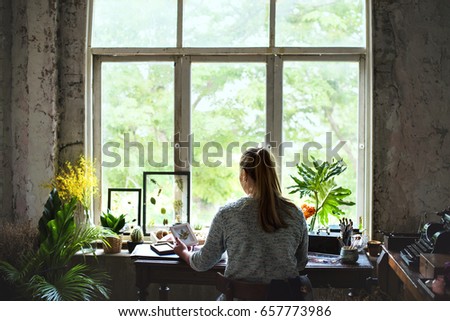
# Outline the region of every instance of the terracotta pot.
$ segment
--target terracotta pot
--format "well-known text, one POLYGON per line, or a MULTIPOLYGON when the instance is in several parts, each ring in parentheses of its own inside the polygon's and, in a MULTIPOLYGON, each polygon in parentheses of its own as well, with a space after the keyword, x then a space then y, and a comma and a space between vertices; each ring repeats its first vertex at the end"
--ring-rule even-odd
POLYGON ((104 253, 109 254, 111 254, 120 253, 122 248, 122 235, 120 235, 116 237, 106 237, 106 239, 109 244, 109 246, 105 244, 103 244, 103 247, 104 253))

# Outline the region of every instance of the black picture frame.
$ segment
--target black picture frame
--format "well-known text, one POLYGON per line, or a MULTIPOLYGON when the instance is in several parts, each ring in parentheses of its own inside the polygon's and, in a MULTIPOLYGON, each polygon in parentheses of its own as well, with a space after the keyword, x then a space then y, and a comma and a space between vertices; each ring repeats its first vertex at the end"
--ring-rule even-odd
POLYGON ((145 171, 143 175, 143 230, 145 235, 150 235, 149 231, 151 227, 168 227, 174 224, 190 222, 190 172, 184 171, 145 171))
POLYGON ((126 219, 127 222, 138 222, 132 225, 141 225, 142 192, 142 188, 108 188, 108 192, 107 209, 116 214, 127 214, 126 219), (121 198, 116 196, 121 195, 121 198), (134 209, 133 213, 131 211, 134 209))

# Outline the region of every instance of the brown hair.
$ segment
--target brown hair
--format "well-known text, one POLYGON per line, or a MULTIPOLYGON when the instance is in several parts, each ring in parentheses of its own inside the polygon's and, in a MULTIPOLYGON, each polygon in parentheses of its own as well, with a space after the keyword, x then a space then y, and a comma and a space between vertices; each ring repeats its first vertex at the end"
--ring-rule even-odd
POLYGON ((284 228, 288 226, 280 214, 280 210, 288 206, 297 208, 292 202, 282 196, 279 180, 276 170, 276 163, 271 153, 267 150, 263 148, 250 148, 241 155, 240 166, 254 181, 253 197, 259 201, 259 213, 258 220, 265 232, 273 232, 280 228, 284 228))

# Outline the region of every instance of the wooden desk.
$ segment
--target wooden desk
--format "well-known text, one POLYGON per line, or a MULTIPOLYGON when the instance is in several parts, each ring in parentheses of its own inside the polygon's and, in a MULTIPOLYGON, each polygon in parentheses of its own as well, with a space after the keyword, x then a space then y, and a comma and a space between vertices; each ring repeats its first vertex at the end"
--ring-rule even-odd
MULTIPOLYGON (((185 262, 173 257, 161 259, 154 255, 154 253, 146 255, 144 251, 133 255, 136 272, 136 284, 139 300, 145 300, 148 294, 146 289, 150 283, 155 283, 160 284, 159 295, 159 300, 168 300, 169 296, 168 284, 215 285, 216 273, 224 271, 226 264, 224 261, 217 264, 210 270, 203 272, 197 272, 190 268, 185 262)), ((330 255, 326 254, 322 256, 312 252, 309 256, 310 261, 306 267, 305 272, 311 280, 313 287, 365 288, 367 278, 372 275, 373 267, 366 254, 360 254, 357 264, 343 264, 337 260, 337 256, 330 255)), ((149 253, 147 247, 145 247, 145 251, 149 253)))
POLYGON ((421 301, 430 300, 436 300, 443 299, 436 297, 428 291, 419 283, 421 278, 423 278, 419 271, 411 269, 408 266, 401 257, 399 252, 389 251, 383 246, 382 251, 378 260, 378 277, 380 288, 384 291, 394 300, 417 300, 421 301))

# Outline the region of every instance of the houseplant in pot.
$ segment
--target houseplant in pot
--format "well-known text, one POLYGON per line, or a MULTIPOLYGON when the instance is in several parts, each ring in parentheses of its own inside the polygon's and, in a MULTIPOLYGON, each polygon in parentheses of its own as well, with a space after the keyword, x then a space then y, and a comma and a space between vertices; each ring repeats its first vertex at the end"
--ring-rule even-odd
POLYGON ((130 234, 130 241, 127 241, 127 247, 130 254, 131 254, 137 245, 143 243, 143 232, 141 227, 139 226, 135 226, 132 230, 130 234))
POLYGON ((0 274, 12 287, 11 299, 16 300, 75 301, 104 300, 109 298, 110 290, 108 285, 110 278, 107 273, 94 266, 90 266, 83 263, 75 264, 72 260, 77 252, 92 244, 95 240, 103 240, 103 234, 100 227, 83 224, 77 224, 75 217, 77 202, 75 197, 65 203, 60 199, 57 190, 53 188, 44 207, 43 214, 39 221, 37 230, 38 246, 29 249, 15 262, 0 261, 0 274))
POLYGON ((300 199, 306 198, 307 202, 311 202, 315 210, 311 218, 309 225, 309 232, 314 231, 316 221, 325 226, 329 224, 329 214, 339 219, 344 216, 344 211, 339 207, 344 205, 351 206, 356 204, 351 201, 346 201, 345 198, 351 195, 351 190, 340 186, 336 183, 335 178, 345 171, 347 167, 342 159, 338 161, 329 162, 325 161, 319 161, 312 158, 312 166, 302 163, 297 166, 298 176, 291 176, 296 184, 288 187, 293 190, 289 194, 299 193, 300 199))
POLYGON ((105 232, 105 237, 106 241, 103 245, 103 249, 105 253, 109 254, 120 253, 122 246, 122 232, 125 225, 125 214, 115 215, 109 210, 107 212, 103 212, 100 218, 101 225, 105 232))
POLYGON ((345 199, 351 195, 351 190, 338 185, 335 179, 346 170, 347 166, 343 160, 334 161, 330 162, 326 161, 318 161, 312 157, 312 162, 297 164, 298 176, 291 176, 296 184, 288 187, 291 191, 290 194, 298 193, 301 201, 307 203, 301 206, 306 219, 309 219, 310 250, 321 252, 330 252, 338 254, 340 245, 336 237, 327 238, 320 235, 316 235, 316 223, 328 228, 330 215, 335 217, 340 220, 345 214, 341 206, 354 206, 354 202, 345 199))

